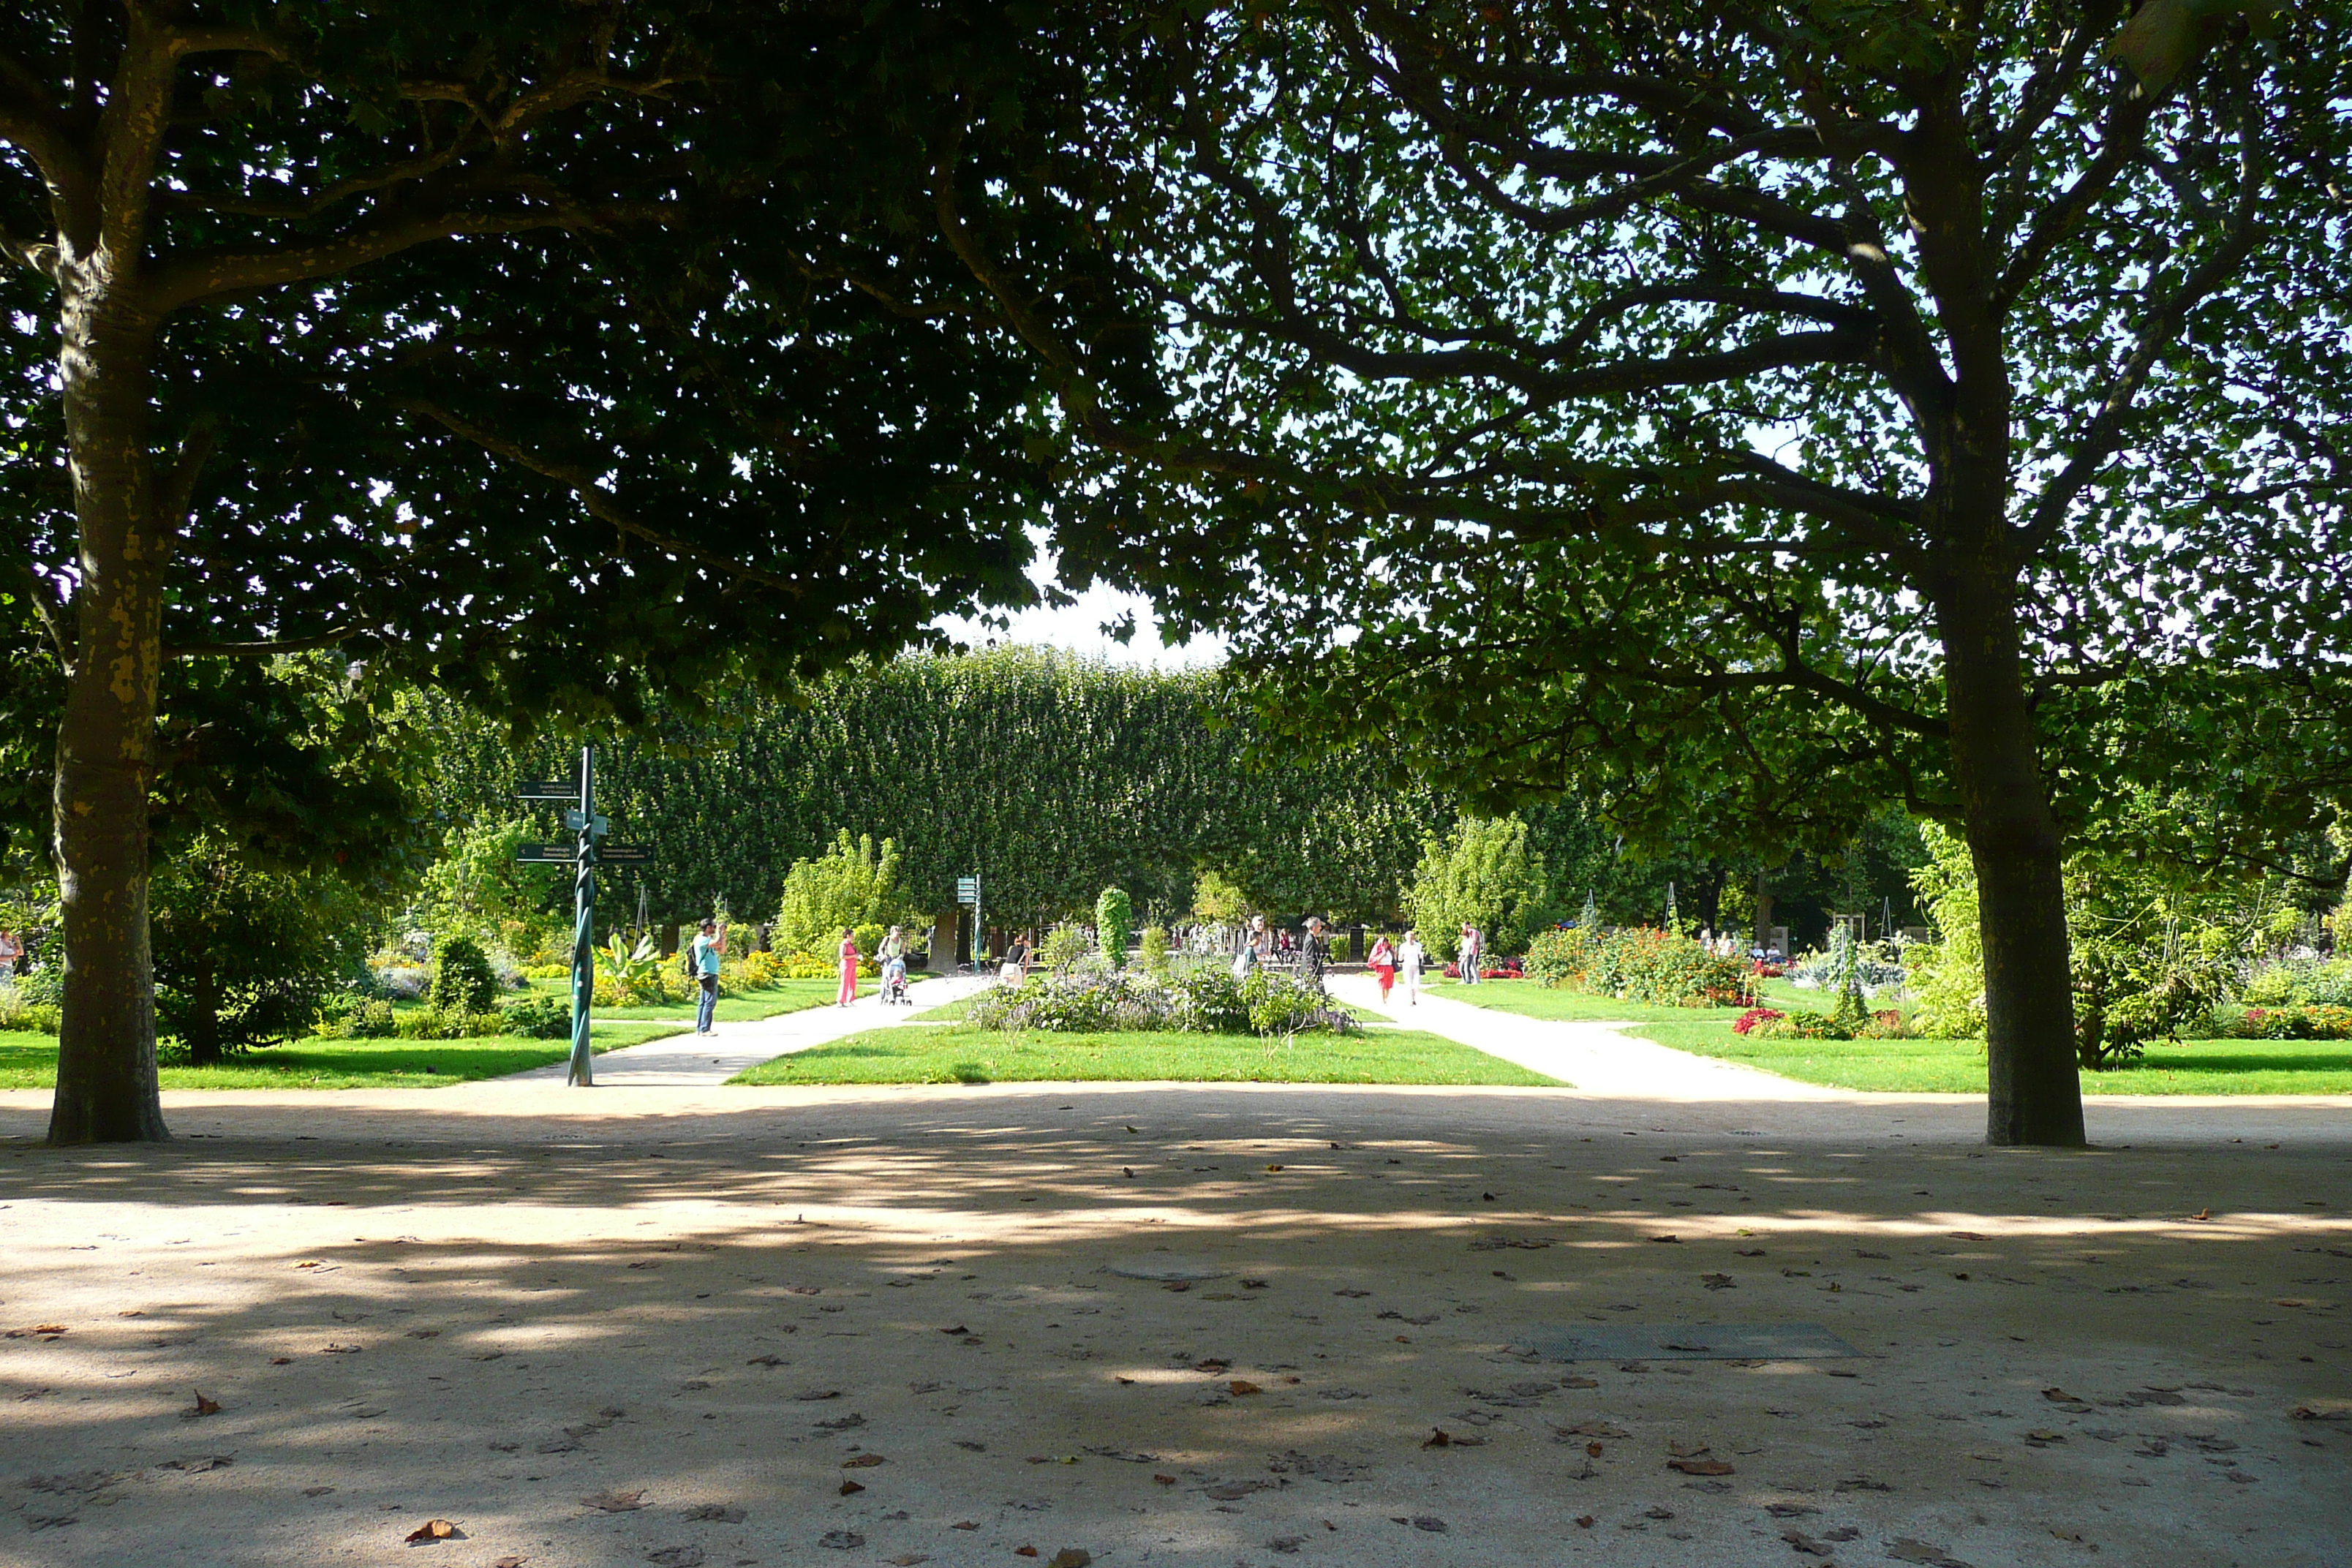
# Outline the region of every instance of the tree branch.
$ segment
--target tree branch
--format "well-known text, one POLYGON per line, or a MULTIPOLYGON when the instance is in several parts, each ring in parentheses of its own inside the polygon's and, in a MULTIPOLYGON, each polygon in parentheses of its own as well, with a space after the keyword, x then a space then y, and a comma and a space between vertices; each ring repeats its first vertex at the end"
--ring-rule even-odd
POLYGON ((584 468, 549 457, 501 437, 425 399, 406 397, 394 400, 394 405, 429 419, 493 456, 561 484, 573 492, 589 513, 625 536, 636 538, 668 554, 734 578, 772 588, 798 599, 805 595, 805 586, 791 579, 729 558, 649 527, 630 512, 584 468))
POLYGON ((144 295, 147 307, 159 316, 185 306, 314 278, 332 276, 425 243, 467 236, 509 234, 545 228, 596 228, 628 221, 667 217, 673 209, 657 204, 602 209, 572 206, 509 213, 446 211, 371 225, 318 243, 246 253, 203 252, 165 258, 157 264, 144 295))
POLYGON ((318 650, 337 647, 357 634, 359 627, 343 626, 309 637, 201 643, 166 647, 163 651, 165 658, 183 658, 215 657, 267 657, 278 654, 318 650))

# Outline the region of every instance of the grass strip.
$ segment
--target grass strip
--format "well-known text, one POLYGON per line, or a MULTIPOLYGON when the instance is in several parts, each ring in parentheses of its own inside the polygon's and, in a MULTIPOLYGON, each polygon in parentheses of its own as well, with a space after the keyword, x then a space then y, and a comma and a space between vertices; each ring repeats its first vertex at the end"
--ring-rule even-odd
MULTIPOLYGON (((1451 999, 1536 1018, 1624 1021, 1630 1035, 1687 1052, 1748 1065, 1801 1081, 1863 1091, 1985 1093, 1988 1082, 1983 1041, 1972 1039, 1796 1040, 1735 1035, 1730 1026, 1738 1009, 1684 1009, 1652 1006, 1541 987, 1531 982, 1489 982, 1475 987, 1447 985, 1443 993, 1451 999)), ((2078 1075, 2085 1096, 2352 1093, 2352 1042, 2214 1039, 2151 1044, 2137 1065, 2078 1075)), ((1818 994, 1798 992, 1796 1005, 1823 1006, 1818 994)), ((1768 988, 1767 1004, 1786 1009, 1790 1001, 1768 988)))
POLYGON ((861 1034, 774 1058, 730 1080, 739 1084, 994 1083, 1029 1081, 1221 1081, 1558 1087, 1558 1081, 1457 1043, 1407 1029, 1377 1028, 1359 1036, 1300 1035, 1286 1042, 1249 1037, 1146 1032, 1003 1034, 961 1023, 914 1024, 861 1034))
MULTIPOLYGON (((435 1088, 510 1074, 563 1060, 569 1054, 569 1041, 501 1036, 444 1041, 385 1039, 336 1040, 313 1039, 244 1053, 217 1067, 163 1066, 160 1070, 162 1087, 168 1089, 236 1089, 435 1088)), ((55 1036, 0 1031, 0 1089, 47 1089, 55 1086, 58 1043, 55 1036)), ((591 1041, 598 1054, 682 1032, 682 1024, 672 1021, 605 1022, 598 1018, 591 1041)))

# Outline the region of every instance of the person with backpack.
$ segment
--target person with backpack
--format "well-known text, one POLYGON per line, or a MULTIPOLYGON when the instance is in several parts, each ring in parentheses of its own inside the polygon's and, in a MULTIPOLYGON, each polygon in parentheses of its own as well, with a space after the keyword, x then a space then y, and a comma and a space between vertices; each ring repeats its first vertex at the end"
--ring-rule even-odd
POLYGON ((690 951, 691 971, 698 979, 700 994, 698 1004, 696 1034, 703 1037, 714 1032, 714 1019, 722 957, 725 950, 725 936, 713 919, 704 919, 690 951))

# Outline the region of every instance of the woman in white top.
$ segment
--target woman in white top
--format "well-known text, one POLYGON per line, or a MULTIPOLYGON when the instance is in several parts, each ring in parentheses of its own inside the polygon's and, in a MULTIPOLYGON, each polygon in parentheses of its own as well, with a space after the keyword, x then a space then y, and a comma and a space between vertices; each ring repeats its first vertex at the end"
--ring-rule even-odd
POLYGON ((1407 929, 1397 949, 1398 969, 1406 988, 1408 1005, 1416 1005, 1425 952, 1418 939, 1416 930, 1407 929))

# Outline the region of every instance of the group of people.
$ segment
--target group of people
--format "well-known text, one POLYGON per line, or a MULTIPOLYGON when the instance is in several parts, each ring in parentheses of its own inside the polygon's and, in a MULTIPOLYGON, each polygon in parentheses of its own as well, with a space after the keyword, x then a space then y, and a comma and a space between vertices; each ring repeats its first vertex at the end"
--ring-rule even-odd
MULTIPOLYGON (((725 932, 714 919, 701 921, 691 948, 689 966, 698 982, 699 993, 695 1034, 706 1037, 713 1032, 721 964, 727 946, 725 932)), ((902 927, 891 925, 875 954, 879 969, 883 1001, 906 1001, 906 979, 908 947, 902 927)), ((858 970, 862 956, 853 927, 843 927, 838 949, 840 981, 835 1005, 847 1007, 856 1000, 858 970)))

